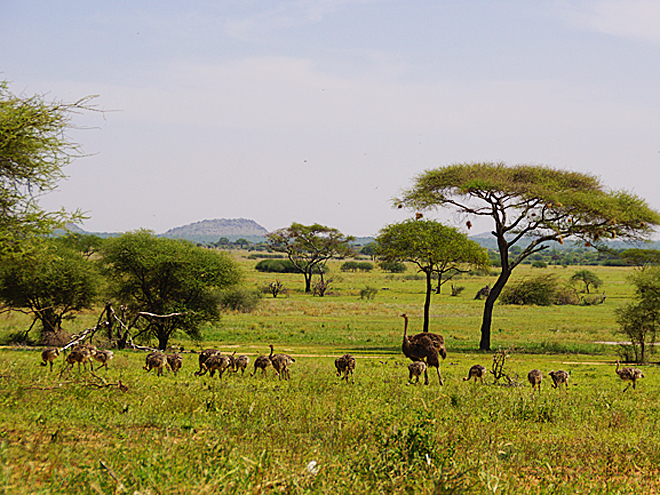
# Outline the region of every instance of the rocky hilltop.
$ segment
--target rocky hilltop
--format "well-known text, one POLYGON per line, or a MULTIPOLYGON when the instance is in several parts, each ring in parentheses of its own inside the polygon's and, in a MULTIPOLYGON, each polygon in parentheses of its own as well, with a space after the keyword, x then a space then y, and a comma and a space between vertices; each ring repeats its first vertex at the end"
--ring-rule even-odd
POLYGON ((268 233, 266 229, 252 220, 240 218, 238 219, 219 219, 205 220, 171 229, 158 236, 170 238, 180 238, 202 243, 210 243, 217 242, 220 238, 224 237, 232 241, 242 238, 252 242, 261 242, 268 233))

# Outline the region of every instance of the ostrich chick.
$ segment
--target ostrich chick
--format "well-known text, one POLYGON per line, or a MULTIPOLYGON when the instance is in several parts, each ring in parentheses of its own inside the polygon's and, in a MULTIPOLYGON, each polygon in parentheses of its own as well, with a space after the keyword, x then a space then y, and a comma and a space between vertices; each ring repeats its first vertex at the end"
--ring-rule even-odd
POLYGON ((153 369, 157 369, 157 376, 163 376, 163 370, 167 365, 167 357, 163 352, 157 351, 151 353, 146 356, 144 370, 149 372, 153 369))
POLYGON ((294 362, 296 362, 294 358, 286 354, 273 354, 273 346, 274 345, 270 344, 271 354, 270 352, 269 358, 280 380, 281 380, 283 375, 286 381, 290 379, 289 365, 294 362))
POLYGON ((352 383, 354 383, 353 373, 356 367, 356 359, 350 354, 345 354, 335 360, 336 375, 340 377, 348 383, 350 374, 352 383))
POLYGON ((41 366, 46 366, 50 363, 50 370, 52 373, 53 366, 53 362, 59 355, 59 350, 56 348, 46 348, 41 353, 41 360, 42 358, 41 366))
POLYGON ((93 357, 97 362, 101 363, 100 368, 105 367, 106 371, 108 369, 108 365, 109 361, 113 359, 113 352, 109 350, 97 350, 93 357))
POLYGON ((616 367, 615 371, 621 380, 630 382, 623 391, 625 392, 631 385, 635 389, 637 380, 644 377, 643 373, 640 369, 632 367, 626 367, 620 368, 619 359, 616 362, 616 367))
POLYGON ((254 365, 254 372, 249 375, 254 376, 259 368, 262 372, 262 376, 266 376, 266 369, 273 364, 268 356, 263 355, 256 358, 254 365))
POLYGON ((541 371, 537 369, 533 369, 528 373, 528 377, 527 377, 529 382, 532 386, 533 390, 537 388, 539 393, 540 393, 541 383, 543 376, 541 371))
POLYGON ((425 373, 426 373, 427 369, 427 365, 422 361, 416 361, 408 364, 409 375, 409 379, 408 384, 412 384, 413 377, 417 378, 416 379, 415 383, 419 383, 420 376, 425 373))
POLYGON ((236 373, 240 370, 242 375, 244 375, 245 371, 246 370, 250 360, 248 356, 246 355, 240 355, 234 359, 234 372, 237 372, 236 373))
POLYGON ((181 355, 177 352, 166 355, 167 362, 170 369, 174 374, 176 376, 181 368, 183 363, 183 359, 181 355))
POLYGON ((568 372, 561 370, 553 371, 548 372, 553 381, 552 387, 561 389, 561 386, 564 385, 566 393, 568 392, 568 382, 569 376, 568 372))
POLYGON ((463 377, 463 381, 468 381, 474 377, 475 384, 479 378, 482 384, 484 383, 484 378, 483 378, 486 373, 486 367, 479 365, 475 365, 470 368, 468 373, 468 377, 464 378, 463 377))

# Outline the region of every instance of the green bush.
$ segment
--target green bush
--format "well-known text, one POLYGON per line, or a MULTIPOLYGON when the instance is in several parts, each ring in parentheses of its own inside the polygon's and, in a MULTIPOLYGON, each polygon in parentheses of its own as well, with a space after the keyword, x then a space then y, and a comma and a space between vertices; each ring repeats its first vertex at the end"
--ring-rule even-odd
POLYGON ((237 311, 243 313, 250 313, 257 307, 261 300, 262 295, 260 291, 243 287, 234 287, 220 292, 219 302, 222 309, 226 310, 237 311))
POLYGON ((405 264, 400 262, 383 262, 379 264, 379 265, 382 270, 387 272, 394 273, 401 273, 406 272, 407 268, 405 264))
POLYGON ((347 261, 341 265, 341 271, 344 272, 350 271, 357 272, 357 271, 368 272, 372 271, 374 266, 371 262, 367 262, 347 261))
POLYGON ((556 303, 557 299, 558 286, 556 277, 552 275, 543 275, 528 279, 511 284, 503 290, 500 296, 500 300, 503 304, 530 305, 548 306, 556 303))
POLYGON ((298 273, 298 271, 290 260, 278 259, 264 259, 258 263, 255 267, 256 270, 260 272, 277 273, 298 273))

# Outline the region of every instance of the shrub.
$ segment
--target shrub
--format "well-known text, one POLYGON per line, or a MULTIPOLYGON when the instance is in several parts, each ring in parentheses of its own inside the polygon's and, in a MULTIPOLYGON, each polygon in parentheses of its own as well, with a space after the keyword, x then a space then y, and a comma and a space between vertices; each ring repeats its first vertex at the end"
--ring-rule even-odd
POLYGON ((401 273, 406 272, 407 268, 405 264, 400 262, 381 262, 379 265, 382 270, 387 272, 394 273, 401 273))
POLYGON ((356 272, 358 271, 369 272, 373 269, 373 264, 369 262, 346 261, 342 264, 340 269, 343 272, 351 271, 356 272))
POLYGON ((225 310, 238 311, 242 313, 250 313, 256 308, 261 300, 261 295, 260 291, 243 287, 233 287, 220 293, 219 302, 220 306, 225 310))
POLYGON ((261 272, 276 273, 298 273, 298 271, 290 260, 278 259, 264 259, 258 263, 255 267, 256 270, 261 272))
POLYGON ((360 290, 360 299, 365 299, 370 300, 374 299, 374 298, 378 291, 378 289, 368 286, 365 288, 360 290))
POLYGON ((499 300, 504 304, 548 306, 556 303, 558 290, 556 277, 552 275, 543 275, 521 281, 512 284, 503 290, 499 300))
POLYGON ((538 260, 539 261, 534 261, 531 266, 534 268, 547 268, 548 264, 546 262, 538 260))

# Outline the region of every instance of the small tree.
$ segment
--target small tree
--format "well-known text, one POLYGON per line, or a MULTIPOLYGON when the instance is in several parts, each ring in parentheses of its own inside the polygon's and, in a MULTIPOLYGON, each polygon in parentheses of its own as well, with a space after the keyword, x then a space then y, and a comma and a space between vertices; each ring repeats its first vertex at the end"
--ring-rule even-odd
POLYGON ((580 270, 575 273, 571 276, 570 281, 574 283, 580 283, 584 284, 585 292, 590 295, 590 288, 597 289, 602 286, 603 282, 595 273, 589 270, 580 270))
POLYGON ((102 247, 103 261, 106 273, 111 285, 111 295, 125 305, 131 313, 143 315, 138 334, 145 334, 158 339, 158 348, 164 350, 175 331, 182 330, 195 339, 200 337, 200 327, 202 322, 219 320, 219 292, 237 284, 242 276, 235 262, 224 252, 200 248, 189 242, 176 239, 159 238, 147 231, 141 230, 110 239, 102 247))
POLYGON ((63 320, 75 318, 75 313, 91 308, 97 297, 100 279, 94 265, 76 250, 47 239, 34 239, 33 241, 23 244, 20 249, 5 253, 0 262, 0 300, 12 309, 30 311, 34 316, 34 322, 40 322, 41 337, 44 342, 59 343, 63 320))
POLYGON ((424 320, 423 331, 427 332, 429 327, 431 296, 433 291, 432 282, 434 274, 438 274, 438 286, 449 281, 454 274, 468 271, 472 268, 485 267, 489 262, 487 251, 475 242, 470 240, 456 229, 431 220, 422 220, 410 219, 403 222, 387 226, 381 230, 376 239, 378 257, 385 262, 412 262, 426 275, 426 293, 424 305, 424 320), (452 273, 446 277, 443 281, 443 275, 452 273))
POLYGON ((630 344, 621 345, 622 352, 627 359, 633 358, 638 362, 645 362, 647 358, 654 350, 654 345, 657 341, 657 334, 660 323, 660 268, 655 267, 639 270, 629 277, 635 288, 635 300, 616 310, 617 320, 620 326, 619 332, 630 339, 630 344))
POLYGON ((305 292, 309 293, 312 289, 312 277, 314 273, 323 273, 327 261, 333 257, 341 258, 355 254, 349 243, 355 239, 351 236, 345 236, 336 229, 316 224, 307 226, 293 222, 290 227, 270 233, 267 237, 267 242, 270 248, 275 251, 286 253, 288 258, 295 267, 296 271, 303 274, 305 282, 305 292))

